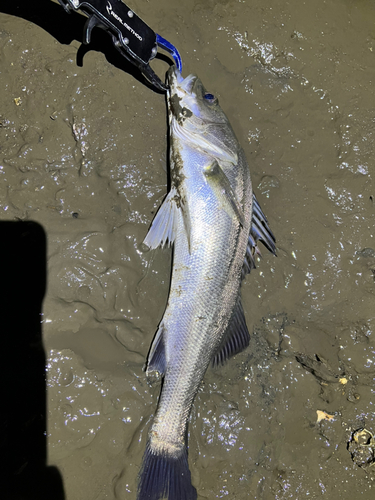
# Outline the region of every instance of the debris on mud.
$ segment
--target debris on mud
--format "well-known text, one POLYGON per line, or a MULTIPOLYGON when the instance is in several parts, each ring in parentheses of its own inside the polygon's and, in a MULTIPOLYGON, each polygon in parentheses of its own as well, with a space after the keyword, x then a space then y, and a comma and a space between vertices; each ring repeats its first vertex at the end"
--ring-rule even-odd
POLYGON ((375 466, 375 439, 372 433, 368 430, 363 428, 355 431, 351 434, 351 439, 348 443, 348 450, 351 454, 352 459, 355 464, 359 467, 366 469, 375 466))

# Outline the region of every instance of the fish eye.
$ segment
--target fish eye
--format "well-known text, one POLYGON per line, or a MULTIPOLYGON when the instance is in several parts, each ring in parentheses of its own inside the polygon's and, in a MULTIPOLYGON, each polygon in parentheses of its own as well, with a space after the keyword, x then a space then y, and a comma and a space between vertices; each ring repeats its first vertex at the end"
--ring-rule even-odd
POLYGON ((213 94, 209 93, 205 93, 203 96, 203 97, 207 102, 211 104, 212 103, 216 103, 218 100, 213 94))

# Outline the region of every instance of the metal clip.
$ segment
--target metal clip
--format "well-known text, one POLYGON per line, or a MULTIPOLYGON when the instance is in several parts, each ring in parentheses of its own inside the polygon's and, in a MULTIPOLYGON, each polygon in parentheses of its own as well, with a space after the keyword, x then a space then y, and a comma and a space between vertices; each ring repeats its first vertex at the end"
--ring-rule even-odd
POLYGON ((181 58, 176 48, 169 42, 155 32, 140 18, 120 0, 58 0, 67 13, 73 10, 80 10, 89 17, 86 23, 83 42, 86 44, 90 43, 92 30, 95 27, 100 27, 111 34, 114 45, 127 60, 136 66, 153 86, 159 90, 166 91, 167 87, 154 72, 149 63, 156 55, 159 47, 167 51, 173 58, 180 72, 182 68, 181 58))

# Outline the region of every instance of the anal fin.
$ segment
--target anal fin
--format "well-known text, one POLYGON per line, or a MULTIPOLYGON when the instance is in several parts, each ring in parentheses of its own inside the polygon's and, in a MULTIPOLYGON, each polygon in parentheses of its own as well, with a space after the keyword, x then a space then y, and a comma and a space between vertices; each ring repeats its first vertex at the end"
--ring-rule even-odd
POLYGON ((159 376, 164 376, 166 367, 165 349, 164 344, 163 332, 164 332, 162 324, 161 323, 152 343, 149 353, 148 358, 146 371, 147 377, 152 372, 156 371, 161 375, 159 376))

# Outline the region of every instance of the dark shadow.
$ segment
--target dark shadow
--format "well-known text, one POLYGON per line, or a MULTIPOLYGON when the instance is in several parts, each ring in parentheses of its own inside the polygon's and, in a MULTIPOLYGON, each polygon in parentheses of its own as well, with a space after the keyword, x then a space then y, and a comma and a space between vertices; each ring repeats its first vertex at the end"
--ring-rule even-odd
MULTIPOLYGON (((87 20, 87 16, 74 12, 68 13, 58 4, 54 3, 50 0, 40 0, 36 1, 26 0, 8 0, 0 3, 0 12, 18 17, 29 21, 45 30, 61 44, 69 45, 74 39, 82 43, 83 37, 84 27, 87 20)), ((125 59, 116 49, 113 44, 111 36, 100 28, 94 28, 92 35, 92 41, 88 46, 82 44, 77 53, 77 66, 83 66, 83 60, 84 56, 88 51, 93 50, 104 54, 108 62, 117 68, 129 74, 141 83, 157 93, 161 93, 150 84, 143 76, 138 68, 125 59)), ((171 60, 162 53, 156 57, 171 64, 171 60)))
POLYGON ((35 222, 7 222, 1 221, 0 229, 1 296, 1 327, 2 351, 1 370, 3 374, 1 421, 1 455, 3 465, 0 470, 6 474, 1 483, 3 498, 15 500, 53 499, 61 500, 65 498, 62 479, 56 467, 46 467, 46 420, 46 358, 42 343, 41 318, 42 304, 46 288, 46 237, 43 228, 35 222))

